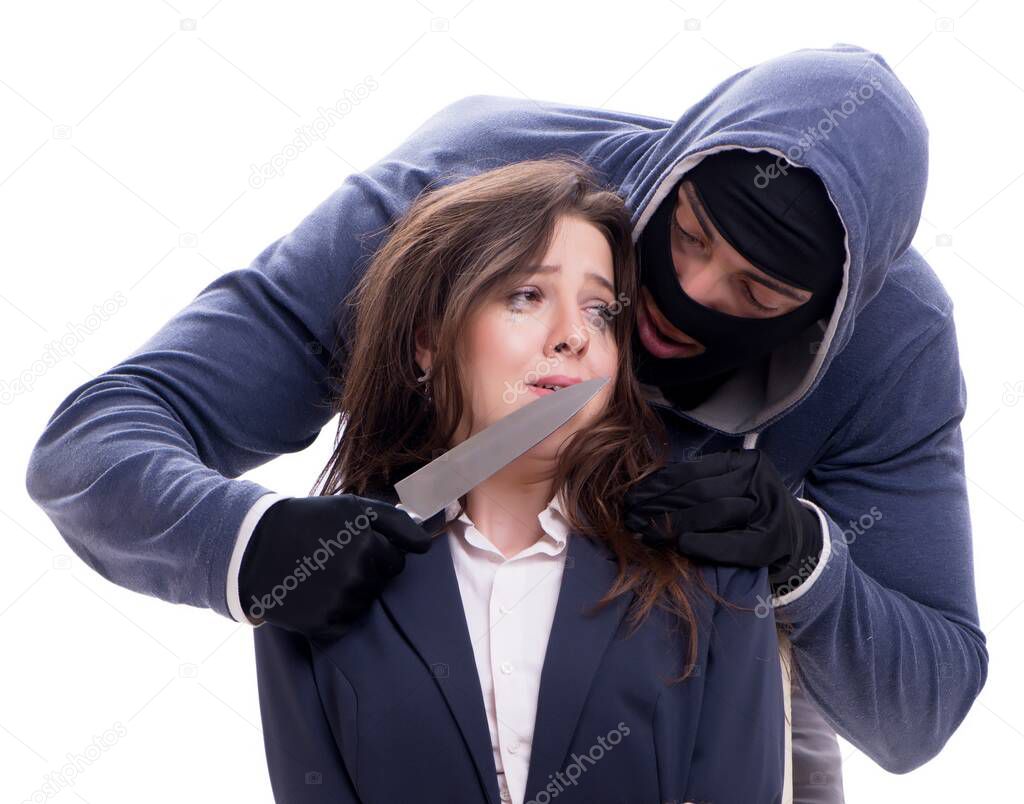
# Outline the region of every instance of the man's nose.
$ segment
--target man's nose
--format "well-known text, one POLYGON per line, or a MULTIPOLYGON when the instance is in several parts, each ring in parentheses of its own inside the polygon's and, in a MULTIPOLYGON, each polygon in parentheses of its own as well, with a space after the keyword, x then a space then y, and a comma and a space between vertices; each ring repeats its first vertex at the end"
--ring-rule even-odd
POLYGON ((722 273, 711 261, 707 263, 689 266, 682 272, 677 273, 681 287, 688 296, 699 304, 720 312, 729 313, 729 303, 727 291, 722 280, 722 273))

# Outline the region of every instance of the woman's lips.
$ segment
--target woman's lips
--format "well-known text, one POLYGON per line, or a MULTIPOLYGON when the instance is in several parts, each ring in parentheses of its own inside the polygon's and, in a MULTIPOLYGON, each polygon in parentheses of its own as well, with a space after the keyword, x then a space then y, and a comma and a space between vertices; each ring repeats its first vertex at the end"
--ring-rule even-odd
POLYGON ((658 331, 647 308, 647 300, 645 295, 638 307, 637 321, 638 333, 641 341, 647 350, 656 357, 664 359, 692 356, 701 350, 697 344, 683 345, 669 340, 658 331))

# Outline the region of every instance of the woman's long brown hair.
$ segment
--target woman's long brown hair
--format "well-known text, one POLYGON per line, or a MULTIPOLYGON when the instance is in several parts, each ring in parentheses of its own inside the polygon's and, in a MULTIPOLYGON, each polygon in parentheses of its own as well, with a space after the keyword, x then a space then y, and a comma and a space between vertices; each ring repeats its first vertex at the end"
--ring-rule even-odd
POLYGON ((629 217, 621 197, 598 185, 588 165, 572 158, 553 158, 510 164, 421 194, 392 229, 339 311, 339 335, 329 373, 336 390, 331 409, 341 415, 334 453, 312 489, 319 494, 350 493, 397 503, 392 485, 450 448, 469 395, 460 383, 461 336, 472 312, 482 303, 530 273, 527 266, 545 253, 559 217, 569 215, 590 223, 604 235, 612 251, 617 299, 622 301, 614 316, 603 315, 605 326, 611 326, 618 351, 617 375, 605 413, 565 441, 559 450, 551 488, 562 491, 567 517, 576 533, 604 542, 616 556, 619 576, 597 606, 634 591, 631 619, 635 629, 656 605, 676 615, 686 634, 685 671, 676 681, 689 677, 697 660, 698 623, 690 593, 698 588, 709 592, 691 563, 672 548, 652 549, 623 526, 622 501, 629 486, 666 463, 669 447, 663 422, 642 397, 633 369, 631 342, 638 283, 629 217), (417 381, 416 332, 422 329, 433 349, 430 400, 417 381))

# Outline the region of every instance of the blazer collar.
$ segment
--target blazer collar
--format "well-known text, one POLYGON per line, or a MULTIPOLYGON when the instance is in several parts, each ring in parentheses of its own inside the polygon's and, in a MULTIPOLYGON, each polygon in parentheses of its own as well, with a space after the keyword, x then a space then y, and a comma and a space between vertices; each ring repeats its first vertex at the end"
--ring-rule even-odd
MULTIPOLYGON (((573 531, 569 533, 568 553, 541 676, 537 712, 526 792, 527 800, 541 790, 551 775, 562 769, 593 678, 602 657, 634 594, 623 594, 592 615, 585 613, 608 591, 618 571, 614 556, 605 546, 573 531)), ((480 783, 489 803, 498 804, 499 795, 486 713, 464 610, 451 557, 447 531, 442 531, 424 555, 407 555, 407 569, 385 586, 380 599, 424 663, 435 671, 431 672, 456 722, 476 768, 480 783), (414 562, 422 564, 415 572, 407 571, 414 562)))

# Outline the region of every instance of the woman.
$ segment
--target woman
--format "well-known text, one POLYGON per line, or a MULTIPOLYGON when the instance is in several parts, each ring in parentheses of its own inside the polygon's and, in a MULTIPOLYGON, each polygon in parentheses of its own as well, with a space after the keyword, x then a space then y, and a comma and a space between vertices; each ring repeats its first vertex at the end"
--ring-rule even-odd
POLYGON ((606 376, 611 380, 565 425, 447 508, 447 526, 424 555, 413 555, 377 601, 338 639, 310 639, 267 624, 255 634, 262 719, 271 779, 277 800, 291 802, 546 802, 778 802, 783 780, 783 701, 774 618, 754 609, 769 593, 765 570, 694 566, 672 549, 649 548, 622 525, 622 501, 631 484, 664 465, 666 440, 658 415, 639 395, 629 348, 637 286, 629 219, 620 197, 597 186, 583 163, 545 159, 502 167, 425 194, 401 218, 350 296, 351 309, 335 362, 341 371, 335 409, 346 412, 335 453, 318 481, 321 494, 345 493, 395 504, 394 483, 453 446, 548 391, 539 387, 606 376))

